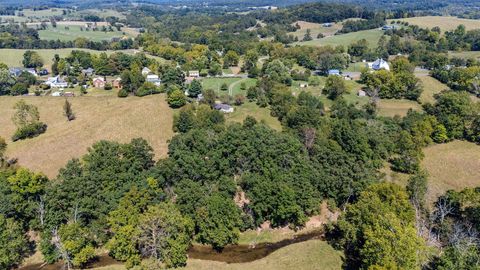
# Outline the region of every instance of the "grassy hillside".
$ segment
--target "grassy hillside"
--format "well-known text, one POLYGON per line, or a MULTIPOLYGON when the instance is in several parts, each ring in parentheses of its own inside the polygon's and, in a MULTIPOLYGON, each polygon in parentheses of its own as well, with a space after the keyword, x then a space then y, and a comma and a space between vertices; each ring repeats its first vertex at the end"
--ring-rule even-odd
POLYGON ((407 113, 409 109, 420 111, 422 110, 421 105, 414 101, 402 99, 403 100, 389 99, 382 99, 378 104, 378 114, 382 116, 384 116, 393 117, 397 115, 401 116, 405 116, 407 113))
POLYGON ((64 98, 54 97, 30 97, 24 98, 27 103, 36 105, 39 109, 41 120, 48 125, 47 132, 35 138, 11 143, 10 139, 15 130, 11 118, 14 112, 13 107, 16 102, 23 98, 17 97, 0 97, 0 136, 8 139, 8 156, 18 158, 21 165, 37 171, 41 171, 52 177, 56 176, 58 169, 64 166, 69 159, 76 157, 81 157, 92 144, 100 140, 112 140, 122 142, 128 142, 131 138, 144 137, 155 150, 156 158, 165 157, 167 152, 167 140, 172 137, 172 111, 166 103, 164 94, 140 98, 133 97, 124 99, 113 97, 78 97, 70 99, 77 119, 69 123, 63 115, 64 98), (145 121, 147 116, 150 121, 145 121))
POLYGON ((282 128, 281 124, 277 118, 271 116, 269 108, 262 108, 252 102, 248 102, 240 106, 236 106, 234 112, 225 116, 228 123, 229 122, 243 122, 247 116, 253 116, 256 120, 260 122, 262 121, 272 128, 276 130, 281 130, 282 128))
POLYGON ((426 103, 428 102, 433 103, 435 102, 434 95, 444 90, 449 89, 449 87, 436 79, 430 76, 419 76, 418 78, 420 79, 423 85, 424 90, 421 95, 419 101, 422 103, 426 103))
POLYGON ((461 24, 465 25, 466 29, 469 30, 476 29, 480 28, 480 20, 467 19, 463 19, 455 17, 449 16, 426 16, 422 17, 415 17, 403 19, 399 19, 402 21, 406 21, 410 24, 417 25, 423 28, 432 28, 436 26, 440 27, 441 31, 448 31, 456 29, 461 24))
POLYGON ((440 195, 449 189, 460 190, 466 187, 473 187, 480 186, 480 146, 475 144, 463 141, 455 141, 445 144, 434 145, 424 149, 425 157, 422 163, 422 167, 428 171, 429 175, 429 187, 427 197, 428 201, 432 202, 440 195))
POLYGON ((56 28, 49 26, 47 29, 38 31, 40 39, 47 40, 51 40, 72 41, 80 37, 83 37, 93 41, 104 41, 102 40, 110 41, 114 37, 122 38, 124 35, 131 36, 126 32, 118 31, 114 28, 112 32, 92 31, 93 30, 86 31, 84 25, 70 24, 58 24, 56 28))
POLYGON ((299 38, 299 40, 302 40, 307 31, 307 29, 310 29, 312 38, 316 38, 319 33, 321 33, 325 36, 331 36, 335 34, 335 32, 336 32, 342 28, 342 24, 340 23, 333 24, 331 27, 323 27, 322 24, 308 22, 302 21, 298 21, 294 23, 293 22, 294 27, 297 23, 300 27, 300 29, 294 32, 288 33, 295 36, 299 38))
POLYGON ((367 30, 338 35, 327 37, 320 39, 315 39, 311 41, 303 42, 297 42, 301 45, 316 46, 328 46, 326 45, 335 46, 342 45, 346 47, 351 44, 359 40, 364 39, 368 40, 370 48, 376 47, 380 38, 383 34, 383 31, 378 29, 371 30, 367 30))

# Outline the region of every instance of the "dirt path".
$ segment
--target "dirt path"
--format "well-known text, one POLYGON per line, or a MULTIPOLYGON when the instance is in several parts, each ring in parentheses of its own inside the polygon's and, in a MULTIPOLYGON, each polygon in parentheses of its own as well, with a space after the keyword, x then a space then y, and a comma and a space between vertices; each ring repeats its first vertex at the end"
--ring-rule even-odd
POLYGON ((231 84, 230 85, 228 91, 230 96, 233 96, 233 91, 235 86, 240 83, 246 80, 246 78, 242 78, 242 79, 235 82, 231 84))

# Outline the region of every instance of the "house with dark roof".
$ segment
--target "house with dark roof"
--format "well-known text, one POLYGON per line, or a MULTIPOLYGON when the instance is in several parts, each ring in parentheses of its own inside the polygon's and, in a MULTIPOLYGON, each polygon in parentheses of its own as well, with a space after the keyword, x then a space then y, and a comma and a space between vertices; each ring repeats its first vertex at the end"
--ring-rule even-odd
POLYGON ((231 106, 227 104, 219 103, 214 105, 214 109, 218 110, 224 113, 230 113, 234 112, 234 108, 231 106))

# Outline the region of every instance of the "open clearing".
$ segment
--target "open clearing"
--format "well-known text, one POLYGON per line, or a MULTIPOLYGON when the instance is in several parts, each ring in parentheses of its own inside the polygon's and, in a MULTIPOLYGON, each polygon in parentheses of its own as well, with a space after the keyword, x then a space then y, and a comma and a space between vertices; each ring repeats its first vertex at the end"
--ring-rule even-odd
MULTIPOLYGON (((117 31, 116 28, 111 29, 114 31, 101 31, 101 28, 96 31, 90 30, 87 31, 85 28, 85 23, 80 24, 76 23, 60 23, 60 21, 54 29, 49 23, 47 29, 38 31, 40 39, 45 40, 54 40, 69 41, 73 41, 81 37, 97 42, 102 41, 110 41, 113 37, 120 38, 126 36, 132 36, 132 31, 117 31)), ((100 23, 98 27, 101 27, 100 23)))
POLYGON ((448 53, 449 57, 454 57, 466 59, 480 59, 480 51, 465 51, 459 52, 451 51, 448 53))
POLYGON ((422 111, 422 106, 416 102, 411 100, 401 99, 381 99, 378 105, 378 115, 384 116, 393 117, 397 115, 399 116, 403 116, 407 115, 408 110, 413 109, 411 110, 418 111, 422 111))
POLYGON ((325 36, 331 36, 335 34, 338 30, 342 29, 342 24, 340 23, 335 23, 330 27, 323 27, 322 24, 302 21, 298 21, 292 24, 294 27, 297 23, 300 27, 297 31, 288 33, 289 35, 293 35, 297 37, 298 37, 300 41, 305 35, 308 29, 312 30, 311 31, 311 37, 315 39, 319 35, 317 34, 321 33, 325 36))
POLYGON ((54 97, 0 97, 0 136, 8 140, 7 156, 19 158, 19 164, 36 171, 42 171, 50 177, 55 177, 58 171, 62 167, 72 158, 80 157, 87 152, 87 148, 99 140, 111 140, 121 142, 128 142, 133 138, 141 137, 146 139, 154 149, 156 158, 166 157, 167 151, 167 141, 173 136, 172 127, 173 113, 165 101, 165 95, 156 95, 141 98, 133 97, 122 99, 115 97, 77 97, 69 99, 77 119, 68 123, 63 115, 64 98, 54 97), (9 141, 16 128, 11 120, 14 111, 12 106, 21 99, 25 99, 27 103, 36 105, 39 109, 41 121, 45 122, 48 126, 47 132, 35 138, 14 142, 9 141), (144 121, 147 116, 150 121, 144 121))
MULTIPOLYGON (((466 29, 469 30, 476 29, 480 28, 480 20, 467 19, 463 19, 455 17, 449 16, 425 16, 421 17, 416 17, 401 19, 398 20, 402 21, 406 21, 410 24, 417 25, 423 28, 432 28, 436 26, 440 27, 441 31, 448 31, 456 29, 461 24, 465 25, 466 29)), ((394 21, 398 21, 396 18, 394 21)))
POLYGON ((247 89, 250 87, 255 85, 257 80, 250 78, 240 78, 236 77, 228 78, 217 78, 214 77, 210 78, 204 78, 200 80, 204 89, 211 89, 215 91, 217 95, 221 96, 224 95, 229 95, 234 96, 238 94, 246 95, 246 90, 241 90, 241 83, 245 83, 247 89), (228 87, 228 90, 224 91, 221 90, 221 86, 225 83, 228 87))
POLYGON ((427 102, 431 103, 435 103, 434 95, 444 90, 449 89, 449 87, 436 79, 430 76, 418 76, 418 77, 421 81, 423 85, 423 91, 419 99, 422 104, 427 102))
POLYGON ((380 38, 384 33, 382 30, 376 29, 367 30, 331 36, 320 39, 316 39, 309 41, 296 43, 300 45, 315 46, 327 46, 329 45, 334 47, 340 45, 346 47, 355 42, 362 39, 366 39, 368 41, 369 47, 373 48, 376 47, 380 38))
POLYGON ((422 163, 422 167, 428 171, 429 175, 428 182, 429 180, 427 199, 430 202, 434 202, 438 196, 451 189, 458 190, 468 187, 475 187, 480 186, 480 146, 473 143, 462 141, 454 141, 446 144, 440 144, 431 146, 424 149, 425 157, 422 163))
POLYGON ((272 128, 276 130, 280 131, 282 128, 281 124, 277 118, 271 116, 269 108, 263 108, 259 107, 256 103, 252 102, 247 102, 240 106, 234 106, 235 110, 233 113, 225 115, 227 122, 238 122, 242 123, 247 116, 251 116, 255 118, 259 122, 263 122, 272 128))
MULTIPOLYGON (((75 48, 65 48, 61 49, 40 49, 32 50, 39 53, 40 57, 43 59, 45 67, 50 68, 53 59, 55 54, 57 54, 62 58, 67 56, 74 50, 80 50, 89 52, 93 54, 99 54, 105 52, 109 55, 115 52, 122 52, 128 54, 135 54, 136 50, 129 50, 107 51, 98 51, 89 49, 75 48)), ((26 50, 24 49, 0 49, 0 62, 4 63, 10 67, 20 67, 24 65, 22 63, 23 59, 23 55, 26 50)), ((159 57, 153 56, 146 54, 147 57, 154 59, 162 63, 168 61, 159 57)))

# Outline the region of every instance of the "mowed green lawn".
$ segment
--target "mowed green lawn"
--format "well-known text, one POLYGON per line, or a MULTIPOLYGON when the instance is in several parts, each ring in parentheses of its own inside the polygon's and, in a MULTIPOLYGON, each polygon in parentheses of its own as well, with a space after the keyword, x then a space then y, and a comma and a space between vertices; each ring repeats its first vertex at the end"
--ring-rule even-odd
POLYGON ((238 94, 246 95, 246 90, 241 90, 241 83, 245 83, 247 89, 250 87, 255 85, 257 80, 249 78, 202 78, 201 82, 204 89, 211 89, 215 91, 217 95, 221 96, 224 95, 229 95, 234 96, 238 94), (225 83, 228 87, 228 91, 222 91, 221 86, 225 83))
POLYGON ((336 35, 319 39, 315 39, 311 41, 303 42, 296 43, 300 45, 315 46, 331 46, 336 47, 334 46, 342 45, 346 47, 355 42, 362 39, 366 39, 369 43, 369 47, 373 48, 376 47, 380 38, 384 33, 382 30, 377 29, 368 30, 355 32, 344 34, 336 35))
POLYGON ((125 35, 129 35, 127 32, 117 31, 115 27, 113 32, 108 31, 104 32, 99 30, 95 31, 92 30, 86 31, 84 26, 78 25, 59 25, 55 28, 49 25, 47 29, 38 31, 39 33, 40 39, 47 40, 51 40, 72 41, 80 37, 83 37, 93 41, 102 41, 104 40, 109 41, 115 37, 122 37, 125 35))
MULTIPOLYGON (((468 30, 476 29, 480 28, 480 20, 466 19, 459 18, 450 16, 424 16, 420 17, 414 17, 410 18, 400 19, 400 21, 405 21, 410 24, 417 25, 423 28, 432 28, 438 26, 443 31, 448 31, 456 29, 459 25, 463 24, 466 28, 468 30)), ((398 21, 396 18, 394 21, 398 21)))
POLYGON ((283 128, 282 127, 280 121, 276 118, 271 115, 269 108, 262 108, 258 106, 255 102, 247 102, 240 106, 234 106, 235 110, 233 113, 224 115, 227 121, 232 123, 237 122, 242 123, 247 116, 251 116, 255 118, 259 122, 263 122, 272 128, 279 131, 283 128))

